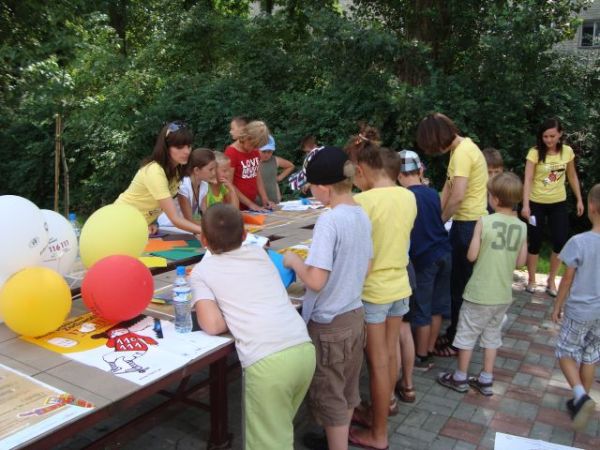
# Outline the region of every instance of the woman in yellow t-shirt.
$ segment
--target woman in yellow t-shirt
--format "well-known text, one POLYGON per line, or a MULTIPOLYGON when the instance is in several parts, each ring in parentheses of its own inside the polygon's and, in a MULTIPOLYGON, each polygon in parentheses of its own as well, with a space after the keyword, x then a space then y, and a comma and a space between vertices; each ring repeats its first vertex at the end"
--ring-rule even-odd
POLYGON ((457 127, 451 119, 440 113, 433 113, 422 119, 418 126, 416 139, 418 145, 426 154, 433 155, 450 154, 446 180, 441 194, 442 220, 446 223, 451 217, 453 220, 449 235, 452 251, 451 292, 451 321, 444 336, 439 336, 434 355, 445 357, 457 356, 458 350, 452 344, 455 336, 460 310, 463 300, 463 293, 473 271, 473 263, 468 260, 467 254, 478 219, 487 214, 487 189, 488 175, 486 161, 480 149, 470 138, 461 136, 457 127))
POLYGON ((164 126, 157 138, 152 154, 143 162, 126 191, 121 194, 115 202, 128 204, 138 209, 144 216, 148 224, 149 233, 152 234, 157 231, 156 220, 163 210, 174 226, 198 235, 202 232, 200 226, 178 214, 174 199, 183 175, 183 170, 187 163, 191 152, 191 145, 193 141, 193 134, 184 122, 174 121, 164 126))
POLYGON ((542 242, 542 233, 546 220, 549 224, 552 244, 552 251, 546 291, 551 297, 556 297, 557 291, 555 280, 560 264, 558 255, 568 238, 569 219, 566 199, 565 178, 567 178, 577 201, 577 215, 581 216, 584 210, 578 178, 575 166, 575 156, 571 147, 562 143, 562 127, 558 119, 552 118, 545 121, 538 130, 535 147, 531 148, 527 154, 524 181, 522 217, 528 221, 528 256, 527 260, 528 278, 527 292, 534 293, 536 284, 535 277, 539 253, 542 242))

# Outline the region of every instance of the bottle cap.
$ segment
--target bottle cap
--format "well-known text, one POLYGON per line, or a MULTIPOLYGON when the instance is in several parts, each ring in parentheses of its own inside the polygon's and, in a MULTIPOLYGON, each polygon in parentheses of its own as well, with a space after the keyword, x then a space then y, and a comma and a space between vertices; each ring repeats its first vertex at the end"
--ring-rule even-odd
POLYGON ((184 276, 186 275, 185 266, 177 266, 176 269, 176 275, 179 276, 184 276))
POLYGON ((76 214, 72 212, 68 215, 69 221, 73 221, 76 220, 76 214))

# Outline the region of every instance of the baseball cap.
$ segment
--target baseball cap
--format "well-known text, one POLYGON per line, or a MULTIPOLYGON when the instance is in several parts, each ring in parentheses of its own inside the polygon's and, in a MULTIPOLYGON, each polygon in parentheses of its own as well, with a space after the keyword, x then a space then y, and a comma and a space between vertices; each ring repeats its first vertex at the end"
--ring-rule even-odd
POLYGON ((269 134, 267 144, 261 147, 260 146, 260 151, 274 151, 276 150, 275 141, 272 135, 269 134))
POLYGON ((423 166, 417 153, 411 150, 403 150, 398 152, 401 159, 401 163, 400 172, 404 173, 418 170, 423 166))
POLYGON ((329 185, 345 180, 344 170, 344 166, 348 158, 347 154, 339 148, 335 147, 320 147, 312 151, 307 157, 305 163, 305 168, 307 180, 310 184, 329 185))

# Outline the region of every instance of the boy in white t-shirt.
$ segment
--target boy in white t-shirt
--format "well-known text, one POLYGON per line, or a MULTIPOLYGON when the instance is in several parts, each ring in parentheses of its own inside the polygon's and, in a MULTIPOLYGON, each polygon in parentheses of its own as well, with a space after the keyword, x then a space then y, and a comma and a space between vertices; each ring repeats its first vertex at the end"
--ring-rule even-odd
POLYGON ((214 204, 202 217, 202 244, 210 250, 212 255, 203 259, 193 270, 191 276, 192 292, 199 324, 207 334, 220 334, 229 330, 234 337, 244 375, 244 448, 248 450, 271 450, 293 449, 293 419, 309 387, 315 368, 315 349, 308 335, 305 323, 290 302, 277 270, 263 249, 252 246, 241 246, 246 234, 241 213, 229 204, 214 204))

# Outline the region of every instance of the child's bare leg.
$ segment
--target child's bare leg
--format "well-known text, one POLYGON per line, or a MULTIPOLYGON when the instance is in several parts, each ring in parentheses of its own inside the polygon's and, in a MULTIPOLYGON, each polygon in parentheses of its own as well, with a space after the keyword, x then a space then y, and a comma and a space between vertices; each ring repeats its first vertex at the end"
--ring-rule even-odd
POLYGON ((547 280, 547 286, 551 289, 556 290, 556 286, 555 279, 557 275, 561 262, 557 253, 552 252, 550 259, 550 265, 549 272, 547 280))
POLYGON ((495 348, 485 348, 484 351, 484 358, 483 371, 489 374, 493 374, 494 367, 497 353, 497 349, 495 348))
POLYGON ((580 379, 583 386, 587 394, 591 391, 591 388, 595 378, 595 374, 596 364, 584 364, 582 363, 579 369, 580 379))
POLYGON ((387 422, 391 397, 397 376, 397 347, 399 340, 402 317, 387 317, 385 322, 380 324, 367 324, 367 358, 369 362, 370 376, 370 384, 373 416, 371 429, 352 429, 353 436, 363 444, 384 448, 388 445, 387 422))
POLYGON ((528 281, 528 285, 533 286, 535 286, 536 282, 536 273, 539 255, 536 255, 528 253, 527 258, 528 281))
MULTIPOLYGON (((433 348, 430 349, 431 333, 432 335, 431 325, 425 325, 416 327, 415 336, 415 340, 416 354, 420 356, 427 356, 429 351, 433 351, 433 348)), ((434 346, 435 344, 435 338, 434 340, 434 346)))
MULTIPOLYGON (((409 322, 404 322, 400 317, 400 337, 401 353, 403 384, 404 387, 413 387, 413 382, 412 378, 415 358, 415 348, 412 335, 411 327, 409 322)), ((427 353, 423 354, 427 356, 427 353)))
POLYGON ((331 450, 348 450, 348 443, 349 427, 353 411, 354 410, 348 410, 348 424, 340 426, 326 426, 325 429, 326 434, 328 443, 328 448, 331 450))
POLYGON ((576 361, 570 358, 559 358, 559 364, 561 369, 571 388, 578 385, 582 385, 582 381, 578 367, 576 361))
POLYGON ((457 368, 460 372, 467 373, 473 351, 472 349, 467 350, 465 349, 459 349, 458 358, 458 363, 457 368))
POLYGON ((439 335, 442 324, 442 315, 433 315, 431 324, 430 329, 430 333, 428 339, 427 352, 433 352, 435 348, 435 344, 439 335))

